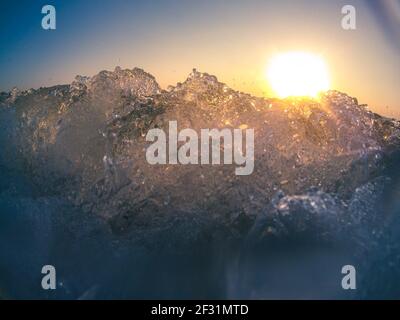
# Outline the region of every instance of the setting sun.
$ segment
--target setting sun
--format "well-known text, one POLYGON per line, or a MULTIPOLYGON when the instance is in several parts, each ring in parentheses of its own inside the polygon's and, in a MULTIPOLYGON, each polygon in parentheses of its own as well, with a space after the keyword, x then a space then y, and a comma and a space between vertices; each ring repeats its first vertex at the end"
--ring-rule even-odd
POLYGON ((289 52, 276 55, 269 62, 266 72, 266 76, 269 83, 274 92, 280 97, 283 98, 290 96, 308 96, 315 97, 319 92, 328 90, 330 85, 328 69, 324 61, 320 56, 305 52, 289 52))

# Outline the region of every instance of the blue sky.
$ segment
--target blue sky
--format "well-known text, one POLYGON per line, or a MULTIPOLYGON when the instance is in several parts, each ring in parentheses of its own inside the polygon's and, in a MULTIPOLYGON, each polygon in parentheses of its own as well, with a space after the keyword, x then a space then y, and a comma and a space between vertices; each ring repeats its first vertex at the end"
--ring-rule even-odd
POLYGON ((270 91, 263 78, 265 65, 269 57, 277 52, 288 50, 302 50, 315 52, 325 57, 332 73, 334 88, 358 97, 361 102, 370 104, 373 110, 389 115, 400 116, 400 23, 400 0, 301 0, 291 1, 245 0, 159 1, 95 0, 42 1, 32 0, 14 1, 2 0, 0 4, 0 90, 8 90, 14 86, 22 88, 37 87, 71 82, 76 74, 92 75, 104 69, 112 69, 117 65, 128 68, 141 67, 154 75, 163 87, 184 80, 193 67, 215 75, 235 89, 246 91, 258 95, 271 95, 270 91), (355 5, 357 12, 357 31, 345 31, 340 27, 341 7, 346 4, 355 5), (57 12, 57 30, 47 32, 41 28, 41 7, 46 4, 55 5, 57 12))

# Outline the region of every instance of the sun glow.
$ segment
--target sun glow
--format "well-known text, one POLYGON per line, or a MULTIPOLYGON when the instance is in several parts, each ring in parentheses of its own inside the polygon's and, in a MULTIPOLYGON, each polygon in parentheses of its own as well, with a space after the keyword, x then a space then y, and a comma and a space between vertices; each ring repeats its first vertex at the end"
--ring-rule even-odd
POLYGON ((270 60, 266 72, 267 79, 271 87, 280 98, 285 98, 291 96, 307 96, 316 97, 319 92, 329 90, 330 84, 328 69, 324 61, 320 56, 305 52, 285 52, 277 55, 270 60))

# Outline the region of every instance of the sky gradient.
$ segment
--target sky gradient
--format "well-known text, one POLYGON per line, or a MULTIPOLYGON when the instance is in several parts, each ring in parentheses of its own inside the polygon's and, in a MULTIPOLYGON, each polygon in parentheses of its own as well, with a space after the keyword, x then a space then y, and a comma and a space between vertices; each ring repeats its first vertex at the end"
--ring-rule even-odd
POLYGON ((360 103, 367 103, 372 110, 388 116, 400 117, 400 0, 291 0, 268 1, 264 0, 218 0, 186 1, 170 0, 160 1, 94 0, 42 1, 4 1, 0 2, 0 91, 8 90, 15 86, 25 89, 58 84, 70 83, 77 74, 92 75, 104 69, 112 70, 118 65, 124 68, 140 67, 154 75, 163 88, 185 80, 192 68, 215 75, 234 89, 251 93, 258 96, 274 96, 265 78, 265 69, 270 58, 276 53, 288 51, 309 51, 323 56, 330 70, 332 89, 340 90, 358 98, 360 103), (341 7, 346 4, 354 5, 357 11, 357 30, 348 31, 341 29, 341 7), (41 29, 41 7, 46 4, 55 5, 57 12, 57 29, 52 31, 41 29))

